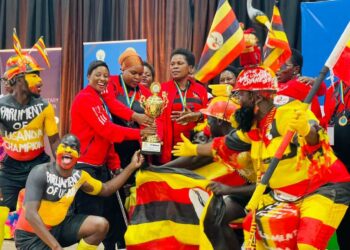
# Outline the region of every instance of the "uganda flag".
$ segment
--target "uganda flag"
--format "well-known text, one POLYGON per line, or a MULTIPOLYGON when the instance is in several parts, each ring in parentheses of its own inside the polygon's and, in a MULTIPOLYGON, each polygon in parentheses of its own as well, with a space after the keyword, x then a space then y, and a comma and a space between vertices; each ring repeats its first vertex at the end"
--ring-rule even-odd
POLYGON ((291 55, 291 51, 286 34, 283 27, 283 24, 278 7, 274 6, 273 10, 272 23, 272 31, 269 31, 263 50, 263 62, 264 66, 271 68, 276 73, 282 65, 288 60, 291 55))
POLYGON ((49 68, 51 67, 48 56, 46 49, 46 47, 42 36, 41 36, 33 47, 35 47, 41 56, 42 57, 49 68))
POLYGON ((216 76, 232 62, 238 57, 245 47, 243 30, 241 28, 232 9, 227 0, 220 0, 210 31, 198 65, 198 69, 195 75, 196 79, 201 82, 207 82, 216 76))
POLYGON ((17 55, 21 56, 20 57, 22 56, 21 49, 21 45, 18 37, 16 31, 15 27, 13 30, 13 43, 14 49, 17 55))
POLYGON ((125 235, 125 239, 128 250, 142 250, 146 249, 151 250, 196 250, 200 249, 200 219, 211 194, 206 188, 210 181, 186 169, 161 167, 150 167, 145 170, 139 171, 136 176, 136 204, 131 215, 130 222, 125 235))

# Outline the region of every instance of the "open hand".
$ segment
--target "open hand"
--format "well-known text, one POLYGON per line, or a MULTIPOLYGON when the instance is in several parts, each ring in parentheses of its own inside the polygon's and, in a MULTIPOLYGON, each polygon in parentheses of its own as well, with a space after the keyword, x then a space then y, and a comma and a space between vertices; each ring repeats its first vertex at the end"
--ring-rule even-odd
POLYGON ((150 125, 154 124, 154 119, 150 117, 145 114, 141 114, 136 112, 134 112, 132 116, 132 120, 136 122, 140 125, 147 126, 152 126, 150 125))
POLYGON ((196 156, 197 154, 197 146, 199 146, 195 144, 191 144, 193 143, 181 133, 181 137, 183 141, 184 142, 178 142, 174 147, 172 151, 172 154, 175 156, 196 156))
POLYGON ((176 122, 180 124, 185 125, 189 122, 197 122, 200 118, 202 114, 199 112, 185 112, 187 113, 183 113, 177 120, 176 118, 176 122))

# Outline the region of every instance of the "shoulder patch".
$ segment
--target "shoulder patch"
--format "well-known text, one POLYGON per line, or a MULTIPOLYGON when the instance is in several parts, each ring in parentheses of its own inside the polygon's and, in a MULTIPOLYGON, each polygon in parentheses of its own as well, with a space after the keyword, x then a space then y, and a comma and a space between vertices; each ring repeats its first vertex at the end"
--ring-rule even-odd
POLYGON ((274 105, 277 106, 281 106, 286 104, 291 101, 292 101, 293 98, 287 97, 289 96, 281 95, 276 95, 274 98, 274 105))

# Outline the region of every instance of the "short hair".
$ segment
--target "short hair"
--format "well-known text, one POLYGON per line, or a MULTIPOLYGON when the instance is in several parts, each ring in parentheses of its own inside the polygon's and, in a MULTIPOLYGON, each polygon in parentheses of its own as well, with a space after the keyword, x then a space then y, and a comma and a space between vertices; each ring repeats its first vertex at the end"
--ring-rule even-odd
POLYGON ((102 66, 107 68, 108 72, 109 72, 109 68, 107 64, 105 64, 107 63, 101 60, 94 60, 96 61, 92 61, 89 65, 88 67, 87 74, 88 76, 91 75, 92 71, 98 67, 102 66))
POLYGON ((294 66, 299 66, 300 68, 300 72, 303 66, 303 57, 300 51, 296 49, 292 48, 291 50, 292 51, 291 60, 291 61, 294 66))
POLYGON ((185 58, 189 66, 194 66, 195 64, 195 58, 193 54, 193 53, 186 49, 182 48, 178 48, 174 50, 173 51, 171 54, 171 58, 175 55, 183 55, 185 58))
POLYGON ((155 77, 155 73, 154 68, 152 65, 145 61, 143 61, 143 65, 147 67, 147 69, 148 67, 151 72, 152 76, 153 79, 155 77))
POLYGON ((238 69, 235 67, 231 65, 230 65, 226 67, 221 73, 225 71, 227 71, 231 72, 237 77, 239 73, 238 69))

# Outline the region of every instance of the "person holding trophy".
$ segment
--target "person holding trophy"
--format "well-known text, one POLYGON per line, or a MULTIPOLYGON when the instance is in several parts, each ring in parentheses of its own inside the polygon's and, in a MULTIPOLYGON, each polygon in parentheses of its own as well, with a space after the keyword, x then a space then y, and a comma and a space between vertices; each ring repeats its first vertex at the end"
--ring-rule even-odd
MULTIPOLYGON (((169 81, 161 84, 161 90, 167 93, 168 102, 166 107, 159 120, 158 132, 163 142, 162 153, 160 159, 160 163, 166 163, 172 159, 171 151, 173 146, 178 142, 182 141, 181 137, 181 133, 189 137, 191 130, 196 126, 196 122, 182 123, 177 122, 177 119, 181 117, 184 114, 191 111, 198 111, 201 109, 206 107, 208 101, 206 88, 202 85, 194 80, 190 75, 194 67, 195 61, 194 55, 189 51, 182 48, 174 50, 171 55, 170 67, 170 71, 172 79, 169 81)), ((203 119, 200 116, 198 120, 203 119)))
MULTIPOLYGON (((122 73, 119 75, 110 75, 107 87, 107 91, 113 94, 116 99, 135 112, 141 114, 145 113, 141 105, 140 100, 141 96, 148 98, 151 94, 150 90, 140 83, 141 81, 144 70, 143 62, 141 58, 133 48, 127 48, 119 57, 119 64, 120 64, 122 73)), ((114 144, 115 150, 118 154, 124 156, 120 158, 121 163, 121 168, 127 167, 135 151, 140 149, 140 140, 128 140, 114 144)), ((112 115, 114 123, 125 127, 134 128, 142 128, 144 127, 133 121, 127 121, 119 117, 112 115)))
MULTIPOLYGON (((134 141, 138 141, 144 136, 155 134, 156 130, 152 125, 141 129, 120 126, 113 123, 111 115, 112 111, 103 98, 102 94, 106 89, 109 77, 109 69, 107 65, 104 61, 93 61, 88 68, 88 86, 79 92, 72 103, 71 112, 71 133, 78 137, 81 143, 81 152, 78 163, 74 168, 84 170, 93 177, 103 182, 108 181, 111 177, 111 172, 116 173, 120 168, 120 160, 113 147, 113 143, 119 143, 126 140, 134 141)), ((123 247, 123 233, 118 232, 117 225, 122 225, 120 218, 117 217, 118 203, 116 195, 108 197, 97 197, 78 191, 72 209, 74 213, 79 214, 97 215, 105 217, 109 222, 111 226, 106 238, 103 242, 105 249, 114 250, 117 241, 119 249, 123 247)))

